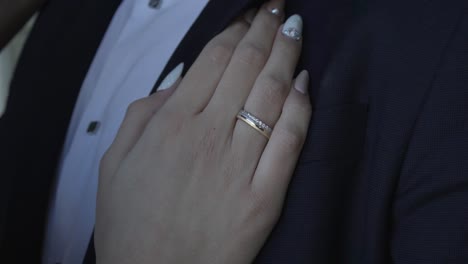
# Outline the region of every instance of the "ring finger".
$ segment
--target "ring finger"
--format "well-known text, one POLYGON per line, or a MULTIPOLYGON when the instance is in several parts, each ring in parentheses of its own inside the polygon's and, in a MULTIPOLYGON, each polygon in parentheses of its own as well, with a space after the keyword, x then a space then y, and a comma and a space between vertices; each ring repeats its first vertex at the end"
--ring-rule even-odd
POLYGON ((259 74, 264 67, 271 53, 273 44, 277 30, 283 20, 282 15, 284 4, 284 0, 271 0, 264 4, 259 10, 249 30, 245 36, 240 42, 235 51, 222 79, 219 84, 208 107, 216 112, 221 108, 230 117, 235 114, 244 104, 259 74), (228 98, 229 103, 226 102, 228 98))
MULTIPOLYGON (((245 110, 272 128, 276 123, 281 113, 283 105, 288 95, 291 88, 294 74, 300 54, 302 46, 302 18, 298 15, 293 15, 286 22, 279 30, 276 37, 271 54, 264 68, 258 77, 246 101, 244 108, 245 110)), ((233 135, 233 145, 242 147, 241 153, 252 153, 253 157, 259 157, 263 150, 267 142, 267 138, 243 121, 238 120, 233 135)))

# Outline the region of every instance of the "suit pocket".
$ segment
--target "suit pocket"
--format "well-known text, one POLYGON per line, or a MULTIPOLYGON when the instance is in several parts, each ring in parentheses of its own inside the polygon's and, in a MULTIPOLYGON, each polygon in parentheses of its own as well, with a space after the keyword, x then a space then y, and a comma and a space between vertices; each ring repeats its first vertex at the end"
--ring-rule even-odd
POLYGON ((351 104, 329 107, 315 109, 312 118, 311 123, 301 157, 300 163, 325 160, 357 160, 361 158, 363 150, 367 124, 368 108, 368 104, 351 104))

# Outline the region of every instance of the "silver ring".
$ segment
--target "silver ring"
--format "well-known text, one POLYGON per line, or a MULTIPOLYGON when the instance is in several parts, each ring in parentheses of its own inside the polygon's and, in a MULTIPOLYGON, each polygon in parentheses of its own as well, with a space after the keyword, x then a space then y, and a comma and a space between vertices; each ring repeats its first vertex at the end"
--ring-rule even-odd
POLYGON ((273 129, 265 123, 250 113, 244 110, 242 110, 237 114, 237 119, 244 121, 246 123, 253 128, 259 132, 268 139, 270 139, 273 129))

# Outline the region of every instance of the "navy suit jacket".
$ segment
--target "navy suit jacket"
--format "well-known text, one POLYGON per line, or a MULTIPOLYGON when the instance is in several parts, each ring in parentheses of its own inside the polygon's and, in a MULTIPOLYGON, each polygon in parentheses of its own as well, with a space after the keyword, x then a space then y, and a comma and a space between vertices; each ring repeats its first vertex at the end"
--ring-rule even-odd
MULTIPOLYGON (((323 264, 338 263, 355 264, 468 264, 468 2, 464 0, 414 0, 372 1, 361 7, 353 0, 287 0, 287 14, 300 13, 305 19, 304 49, 299 69, 308 69, 312 74, 311 92, 314 110, 308 137, 289 190, 281 218, 255 261, 260 264, 274 263, 323 264)), ((0 162, 2 171, 0 189, 0 263, 39 263, 40 259, 48 201, 68 123, 80 88, 94 55, 120 0, 50 0, 41 13, 22 55, 13 80, 8 108, 0 123, 0 162)), ((211 0, 167 65, 165 73, 181 61, 191 64, 206 42, 219 32, 237 15, 247 8, 260 2, 255 0, 211 0)), ((92 253, 87 261, 93 262, 92 253)))

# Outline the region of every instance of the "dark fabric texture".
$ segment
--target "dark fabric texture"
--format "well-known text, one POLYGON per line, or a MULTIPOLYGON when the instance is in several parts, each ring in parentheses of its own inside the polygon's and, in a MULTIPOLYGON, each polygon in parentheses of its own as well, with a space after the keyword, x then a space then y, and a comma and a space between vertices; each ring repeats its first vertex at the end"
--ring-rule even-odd
MULTIPOLYGON (((468 264, 468 44, 468 2, 461 0, 372 1, 363 7, 362 1, 328 0, 287 0, 287 14, 300 13, 305 21, 304 51, 298 69, 308 69, 312 77, 311 90, 314 112, 307 140, 290 186, 281 218, 255 261, 259 264, 308 263, 411 264, 468 264), (352 19, 357 12, 361 17, 352 19)), ((118 0, 84 1, 52 0, 41 15, 23 54, 13 82, 10 100, 5 117, 0 120, 0 160, 2 169, 0 201, 0 263, 39 263, 48 201, 69 119, 80 87, 104 32, 118 4, 118 0)), ((226 26, 231 19, 247 7, 261 1, 212 1, 182 42, 165 69, 166 73, 182 61, 190 65, 205 43, 226 26)), ((94 263, 94 251, 89 249, 85 263, 94 263)))
POLYGON ((25 46, 12 81, 8 107, 4 115, 0 120, 0 162, 1 166, 0 189, 0 263, 39 263, 41 254, 47 208, 50 197, 50 191, 56 175, 57 167, 68 125, 80 87, 108 25, 119 3, 113 0, 101 1, 58 1, 51 1, 44 7, 25 46))

